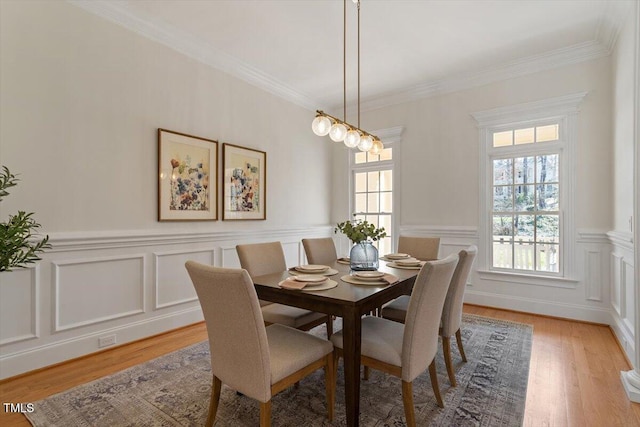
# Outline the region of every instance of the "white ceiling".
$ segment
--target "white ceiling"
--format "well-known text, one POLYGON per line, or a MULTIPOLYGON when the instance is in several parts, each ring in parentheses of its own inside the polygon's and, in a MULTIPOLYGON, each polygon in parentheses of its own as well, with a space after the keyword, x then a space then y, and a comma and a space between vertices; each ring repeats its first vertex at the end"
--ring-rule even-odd
MULTIPOLYGON (((475 85, 607 55, 611 50, 630 1, 615 0, 361 0, 361 94, 363 110, 475 85)), ((193 57, 307 108, 341 109, 343 100, 343 1, 339 0, 158 0, 102 1, 69 0, 74 4, 179 50, 193 57)), ((347 103, 352 104, 357 97, 356 5, 347 0, 347 103)))

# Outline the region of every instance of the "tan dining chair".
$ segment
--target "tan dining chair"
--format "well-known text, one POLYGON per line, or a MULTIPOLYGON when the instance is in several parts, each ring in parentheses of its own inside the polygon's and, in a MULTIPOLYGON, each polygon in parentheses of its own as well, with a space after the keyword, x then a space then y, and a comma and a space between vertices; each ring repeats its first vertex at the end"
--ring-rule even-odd
POLYGON ((332 422, 334 409, 335 387, 332 347, 331 342, 286 326, 277 324, 265 326, 256 291, 247 271, 243 269, 218 268, 187 260, 185 265, 196 291, 205 318, 210 348, 212 378, 212 390, 206 426, 213 426, 220 398, 222 384, 260 402, 260 426, 270 426, 272 396, 292 385, 316 370, 324 368, 328 419, 332 422))
MULTIPOLYGON (((459 351, 463 362, 467 361, 464 351, 461 336, 461 329, 464 294, 468 277, 470 273, 472 265, 477 254, 477 247, 474 244, 458 253, 459 261, 452 277, 451 282, 442 311, 440 333, 442 339, 443 353, 447 370, 451 385, 455 387, 456 382, 451 355, 450 344, 450 338, 455 335, 459 351)), ((409 300, 409 296, 402 296, 383 307, 381 315, 384 318, 398 322, 404 323, 407 311, 409 300)))
POLYGON ((438 259, 439 248, 440 244, 440 238, 436 237, 419 237, 399 236, 397 252, 408 254, 422 261, 426 261, 438 259))
POLYGON ((302 243, 304 248, 307 259, 310 264, 333 265, 337 260, 337 254, 334 242, 332 238, 328 237, 329 238, 312 238, 302 239, 302 243))
MULTIPOLYGON (((398 377, 402 380, 402 395, 407 425, 412 427, 416 425, 414 410, 412 384, 413 380, 428 368, 435 397, 439 406, 444 407, 438 384, 435 362, 435 357, 438 346, 438 331, 442 309, 452 276, 458 260, 458 254, 453 254, 445 259, 427 262, 416 278, 413 291, 410 298, 405 324, 374 316, 367 316, 362 319, 361 334, 361 364, 398 377)), ((334 369, 343 353, 343 335, 341 330, 331 336, 334 347, 334 369)))
MULTIPOLYGON (((287 269, 284 251, 280 242, 236 245, 236 249, 242 268, 246 269, 252 278, 263 275, 282 272, 287 269)), ((333 317, 323 313, 319 313, 304 309, 260 300, 264 320, 269 324, 277 323, 306 331, 326 322, 327 337, 330 337, 333 331, 333 317)))

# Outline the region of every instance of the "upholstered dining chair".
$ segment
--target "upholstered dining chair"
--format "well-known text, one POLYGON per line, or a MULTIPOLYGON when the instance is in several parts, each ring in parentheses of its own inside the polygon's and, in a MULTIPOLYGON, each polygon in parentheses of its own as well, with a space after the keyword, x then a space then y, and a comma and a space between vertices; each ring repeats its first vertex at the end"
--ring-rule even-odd
POLYGON ((213 380, 211 397, 206 425, 212 427, 215 420, 223 383, 243 394, 260 402, 260 426, 269 426, 271 417, 271 397, 318 369, 324 368, 328 419, 333 420, 335 389, 332 347, 331 342, 286 326, 277 324, 265 326, 257 295, 253 283, 246 270, 219 268, 197 263, 188 260, 185 265, 195 288, 204 314, 209 340, 213 380))
MULTIPOLYGON (((456 382, 451 355, 450 342, 450 338, 455 335, 459 351, 463 362, 467 361, 464 351, 461 336, 461 329, 464 294, 468 278, 472 265, 477 254, 477 247, 474 244, 458 253, 459 261, 452 278, 442 311, 440 333, 442 340, 444 358, 450 382, 452 386, 456 387, 456 382)), ((402 296, 383 307, 381 315, 384 318, 398 322, 404 323, 409 302, 409 296, 402 296)))
POLYGON ((420 260, 425 261, 434 260, 438 258, 440 238, 436 237, 419 237, 399 236, 397 252, 408 254, 420 260))
POLYGON ((331 265, 337 261, 337 254, 334 242, 332 238, 328 237, 329 238, 312 238, 302 239, 302 243, 304 248, 307 259, 310 264, 331 265))
MULTIPOLYGON (((251 278, 262 275, 282 272, 287 269, 284 251, 280 242, 236 245, 236 249, 242 269, 246 269, 251 278)), ((277 323, 306 331, 326 322, 327 334, 329 338, 333 331, 333 323, 332 316, 299 308, 260 300, 264 320, 269 324, 277 323)))
MULTIPOLYGON (((361 364, 398 377, 402 380, 402 394, 407 426, 416 426, 414 411, 412 384, 414 379, 428 368, 434 393, 439 406, 444 407, 438 384, 435 362, 435 357, 438 346, 438 331, 442 309, 453 273, 458 261, 458 254, 453 254, 445 259, 427 262, 416 277, 408 308, 405 324, 374 316, 367 316, 362 319, 361 334, 361 364)), ((343 335, 340 331, 332 335, 331 340, 334 345, 334 369, 338 359, 343 353, 343 335)))

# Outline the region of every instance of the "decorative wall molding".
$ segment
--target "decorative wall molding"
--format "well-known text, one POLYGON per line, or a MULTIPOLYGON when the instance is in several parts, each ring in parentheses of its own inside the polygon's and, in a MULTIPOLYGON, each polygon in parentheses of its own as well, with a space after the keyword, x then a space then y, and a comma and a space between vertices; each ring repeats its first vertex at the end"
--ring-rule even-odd
POLYGON ((602 252, 598 250, 585 250, 585 296, 587 300, 602 302, 603 277, 602 272, 602 252))
MULTIPOLYGON (((20 273, 28 273, 27 283, 17 283, 18 287, 29 286, 29 323, 28 332, 13 336, 1 337, 0 342, 0 347, 5 345, 29 340, 36 339, 40 336, 40 312, 39 308, 40 272, 40 263, 34 266, 10 272, 2 272, 4 279, 1 285, 5 286, 9 285, 8 276, 23 275, 20 273)), ((17 303, 7 295, 3 295, 3 303, 7 303, 13 306, 17 303)), ((16 318, 13 318, 12 321, 20 321, 16 318)), ((5 288, 0 290, 4 294, 5 288)), ((25 307, 20 306, 17 308, 21 309, 25 307)))
POLYGON ((634 247, 633 242, 633 234, 629 232, 615 231, 608 231, 607 235, 613 245, 632 252, 634 247))
POLYGON ((133 254, 125 256, 108 256, 83 259, 63 260, 51 262, 54 268, 54 293, 53 297, 54 319, 53 331, 57 332, 105 322, 144 313, 145 289, 145 254, 133 254), (119 298, 119 303, 127 302, 131 306, 124 309, 118 308, 108 313, 104 297, 127 289, 127 283, 121 283, 117 278, 102 288, 96 288, 95 282, 107 279, 108 272, 104 269, 120 274, 124 269, 122 264, 128 261, 137 261, 136 273, 137 277, 128 277, 136 288, 134 293, 138 293, 138 301, 119 298), (100 308, 103 312, 98 315, 92 310, 89 314, 87 308, 90 302, 94 302, 94 309, 100 308), (67 298, 71 301, 78 299, 78 295, 82 295, 81 306, 77 304, 73 305, 62 299, 67 298), (62 277, 64 270, 69 270, 69 277, 65 281, 62 277), (73 287, 69 296, 65 295, 67 285, 73 287), (115 289, 114 283, 120 285, 120 289, 115 289), (92 266, 101 266, 92 270, 92 266), (84 271, 81 266, 88 266, 84 271), (66 315, 70 319, 62 319, 66 315))
POLYGON ((433 226, 403 225, 399 228, 401 236, 402 235, 421 237, 437 237, 464 238, 472 240, 476 240, 478 237, 478 231, 477 227, 467 226, 433 226))
POLYGON ((623 282, 623 271, 622 264, 623 256, 612 252, 611 257, 611 273, 610 294, 611 304, 616 314, 621 318, 622 318, 626 315, 625 310, 626 305, 624 299, 624 292, 622 292, 623 282))
POLYGON ((577 230, 577 235, 576 239, 577 243, 588 244, 607 244, 611 243, 610 239, 606 231, 596 230, 577 230))
POLYGON ((154 252, 155 264, 154 297, 154 309, 156 310, 186 303, 197 301, 197 295, 186 270, 183 264, 188 260, 193 260, 204 264, 215 265, 215 249, 201 249, 197 250, 178 250, 158 252, 154 252), (167 268, 163 268, 165 263, 167 268))

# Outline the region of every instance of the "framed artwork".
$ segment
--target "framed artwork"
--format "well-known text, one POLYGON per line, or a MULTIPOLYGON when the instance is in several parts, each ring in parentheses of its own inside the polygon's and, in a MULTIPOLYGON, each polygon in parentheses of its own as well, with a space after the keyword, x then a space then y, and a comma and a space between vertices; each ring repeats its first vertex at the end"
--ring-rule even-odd
POLYGON ((158 128, 158 221, 197 221, 218 220, 217 209, 218 142, 216 141, 158 128))
POLYGON ((223 169, 224 173, 223 192, 223 220, 266 220, 266 152, 247 148, 225 143, 223 147, 223 169))

